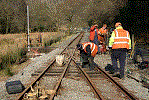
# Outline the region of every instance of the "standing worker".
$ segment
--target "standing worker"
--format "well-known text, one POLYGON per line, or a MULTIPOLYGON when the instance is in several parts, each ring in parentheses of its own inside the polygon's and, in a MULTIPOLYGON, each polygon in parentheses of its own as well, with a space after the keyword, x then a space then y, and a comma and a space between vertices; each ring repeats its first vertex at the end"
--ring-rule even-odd
POLYGON ((82 67, 82 68, 86 67, 84 66, 87 65, 91 71, 92 70, 94 69, 94 58, 96 55, 98 51, 98 49, 97 45, 91 42, 86 42, 84 43, 80 43, 76 45, 78 50, 80 50, 80 57, 81 55, 80 59, 82 67))
POLYGON ((98 34, 100 38, 99 39, 100 44, 102 45, 102 49, 100 50, 102 54, 103 52, 105 55, 106 51, 106 43, 108 34, 107 33, 107 28, 106 30, 107 25, 105 23, 102 28, 99 29, 98 34))
POLYGON ((90 42, 91 42, 97 45, 98 47, 98 52, 97 53, 101 52, 100 51, 99 46, 99 36, 97 35, 98 33, 98 27, 97 29, 98 26, 96 22, 94 24, 90 29, 90 37, 89 35, 90 42))
POLYGON ((126 52, 131 49, 131 41, 130 36, 128 31, 124 30, 121 23, 119 22, 118 21, 115 25, 115 29, 116 28, 112 33, 111 37, 109 41, 109 48, 113 50, 111 50, 111 55, 112 63, 114 68, 114 72, 113 77, 119 77, 120 79, 124 77, 124 71, 126 56, 126 52), (117 58, 118 60, 119 58, 120 68, 118 68, 117 62, 117 58))

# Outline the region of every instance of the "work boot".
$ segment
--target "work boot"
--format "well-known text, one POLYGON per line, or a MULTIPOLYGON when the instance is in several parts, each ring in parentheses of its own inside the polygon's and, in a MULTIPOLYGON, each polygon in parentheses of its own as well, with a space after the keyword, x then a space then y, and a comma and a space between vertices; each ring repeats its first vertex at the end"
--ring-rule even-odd
POLYGON ((134 65, 135 64, 138 64, 141 63, 135 60, 133 60, 134 65))
POLYGON ((111 74, 114 74, 114 71, 110 71, 107 73, 111 74))
POLYGON ((122 78, 120 75, 120 79, 122 80, 126 80, 125 79, 124 75, 122 78))
POLYGON ((120 78, 120 73, 118 72, 116 72, 111 76, 120 78))
POLYGON ((82 68, 85 68, 85 66, 86 65, 82 64, 82 68))

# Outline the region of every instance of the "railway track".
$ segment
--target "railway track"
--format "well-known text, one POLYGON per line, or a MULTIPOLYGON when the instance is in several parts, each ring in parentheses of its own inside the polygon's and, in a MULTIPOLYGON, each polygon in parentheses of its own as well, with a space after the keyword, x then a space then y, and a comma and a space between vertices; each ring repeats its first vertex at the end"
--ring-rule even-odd
POLYGON ((27 99, 29 99, 29 97, 31 97, 30 99, 34 100, 40 99, 44 99, 48 98, 48 100, 53 100, 55 96, 61 94, 62 89, 61 84, 63 79, 73 77, 74 79, 83 80, 87 82, 91 89, 94 94, 94 97, 98 99, 99 100, 113 99, 118 100, 122 99, 131 100, 136 100, 138 99, 123 86, 118 82, 118 79, 114 78, 111 77, 108 73, 104 71, 97 65, 96 66, 94 71, 89 71, 89 69, 87 68, 82 68, 79 63, 79 53, 76 49, 75 47, 78 42, 80 42, 83 37, 83 35, 81 32, 77 37, 66 46, 64 47, 62 52, 59 54, 65 56, 65 60, 63 64, 63 66, 58 66, 55 59, 52 61, 50 61, 48 66, 45 66, 41 68, 33 74, 31 76, 37 79, 19 95, 18 100, 27 99), (103 84, 108 86, 110 87, 109 91, 110 90, 115 92, 111 92, 103 91, 101 85, 103 84), (52 77, 54 77, 54 80, 48 80, 52 77), (52 83, 47 83, 50 82, 52 83), (108 95, 103 95, 106 94, 108 95))
MULTIPOLYGON (((140 80, 131 75, 128 74, 127 77, 132 79, 139 83, 142 83, 142 86, 149 89, 149 83, 142 80, 140 80)), ((149 79, 145 79, 148 80, 149 80, 149 79)))
MULTIPOLYGON (((19 95, 18 100, 22 100, 26 92, 27 93, 32 89, 30 88, 36 85, 36 81, 37 83, 45 74, 49 69, 50 67, 51 69, 52 64, 53 66, 56 61, 56 59, 51 60, 53 61, 48 62, 48 65, 47 66, 43 66, 43 70, 44 69, 40 74, 40 75, 37 76, 35 80, 35 81, 32 82, 29 87, 28 87, 19 95)), ((71 44, 73 43, 73 41, 78 38, 81 34, 82 33, 78 34, 79 35, 75 38, 73 38, 75 39, 70 42, 71 43, 66 44, 68 45, 63 47, 63 51, 60 53, 58 54, 62 54, 66 49, 67 51, 67 47, 71 44)))

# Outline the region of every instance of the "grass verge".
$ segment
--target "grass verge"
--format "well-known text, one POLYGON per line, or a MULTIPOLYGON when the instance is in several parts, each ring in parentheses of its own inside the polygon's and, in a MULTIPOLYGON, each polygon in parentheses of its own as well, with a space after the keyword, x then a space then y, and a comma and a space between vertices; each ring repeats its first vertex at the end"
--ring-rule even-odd
MULTIPOLYGON (((27 48, 26 47, 22 47, 19 45, 22 45, 11 40, 11 42, 7 39, 8 40, 4 39, 5 40, 1 42, 4 42, 0 44, 0 46, 2 46, 7 45, 7 49, 2 51, 1 53, 0 51, 0 77, 5 75, 10 76, 12 76, 17 73, 16 72, 15 70, 19 70, 21 66, 19 66, 21 64, 17 65, 17 64, 21 58, 25 56, 27 52, 27 48), (15 67, 13 66, 17 66, 18 67, 15 67)), ((53 45, 57 43, 59 44, 61 41, 65 40, 65 37, 72 35, 72 34, 68 35, 62 35, 56 38, 50 39, 51 38, 44 39, 44 44, 46 46, 44 47, 53 45)), ((0 48, 1 51, 3 49, 1 48, 0 48)))

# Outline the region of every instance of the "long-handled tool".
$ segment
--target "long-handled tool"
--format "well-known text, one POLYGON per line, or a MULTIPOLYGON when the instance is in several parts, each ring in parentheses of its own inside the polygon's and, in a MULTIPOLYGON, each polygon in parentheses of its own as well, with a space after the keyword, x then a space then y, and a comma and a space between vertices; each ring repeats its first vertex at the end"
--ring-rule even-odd
POLYGON ((132 58, 134 54, 134 50, 136 42, 136 40, 133 45, 132 50, 130 54, 130 58, 132 58))

